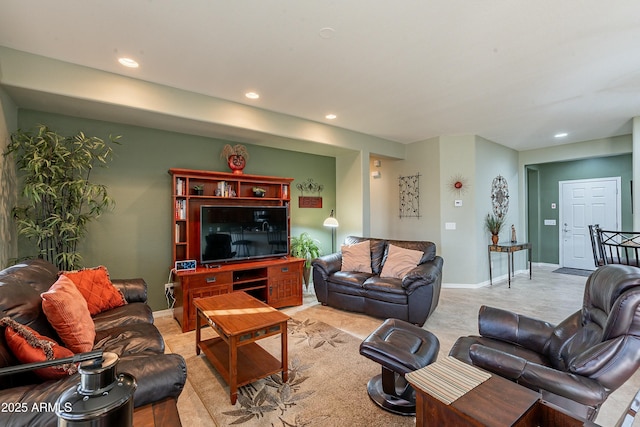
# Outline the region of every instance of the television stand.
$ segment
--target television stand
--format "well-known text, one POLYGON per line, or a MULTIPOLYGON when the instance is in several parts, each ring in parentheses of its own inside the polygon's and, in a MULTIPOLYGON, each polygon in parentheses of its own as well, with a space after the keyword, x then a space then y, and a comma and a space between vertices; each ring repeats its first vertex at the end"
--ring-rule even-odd
POLYGON ((175 273, 173 317, 180 323, 183 333, 195 329, 196 319, 196 311, 193 303, 195 299, 239 291, 243 291, 275 308, 302 305, 302 280, 304 259, 285 257, 265 260, 223 264, 215 264, 215 267, 199 267, 194 271, 180 271, 175 273))

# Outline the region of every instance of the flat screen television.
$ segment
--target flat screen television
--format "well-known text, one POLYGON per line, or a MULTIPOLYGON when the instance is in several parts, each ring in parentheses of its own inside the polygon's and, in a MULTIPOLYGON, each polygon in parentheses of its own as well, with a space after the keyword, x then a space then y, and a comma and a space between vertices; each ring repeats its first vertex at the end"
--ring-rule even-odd
POLYGON ((288 217, 288 206, 228 206, 202 205, 200 209, 200 251, 202 264, 221 263, 262 258, 287 256, 289 252, 288 217))

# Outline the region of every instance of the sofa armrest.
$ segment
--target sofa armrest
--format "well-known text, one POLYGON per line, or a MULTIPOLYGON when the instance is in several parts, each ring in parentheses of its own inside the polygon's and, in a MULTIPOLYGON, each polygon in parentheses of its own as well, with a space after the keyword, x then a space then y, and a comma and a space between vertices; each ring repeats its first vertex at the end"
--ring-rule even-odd
POLYGON ((342 266, 342 256, 341 252, 331 254, 316 258, 312 261, 312 265, 316 271, 321 273, 323 280, 327 280, 329 276, 340 270, 342 266))
POLYGON ((605 399, 607 395, 606 389, 595 380, 530 362, 520 357, 478 344, 473 344, 470 348, 470 357, 474 365, 495 373, 505 378, 528 384, 538 389, 547 391, 585 405, 593 406, 597 405, 605 399))
POLYGON ((402 279, 402 287, 410 294, 418 287, 428 285, 438 281, 442 274, 443 259, 437 255, 433 260, 424 263, 417 266, 408 272, 402 279))
POLYGON ((479 332, 481 336, 496 339, 513 343, 534 351, 538 353, 544 354, 549 342, 553 335, 555 326, 547 322, 525 316, 509 311, 484 305, 479 309, 478 320, 479 332))
POLYGON ((165 354, 152 354, 150 351, 121 357, 116 369, 118 373, 128 373, 136 378, 138 385, 134 395, 134 404, 135 408, 159 401, 168 397, 177 398, 181 393, 186 382, 187 374, 187 367, 184 358, 180 355, 175 353, 165 354))
POLYGON ((127 302, 131 303, 136 302, 140 302, 147 303, 147 285, 143 278, 136 278, 134 279, 113 279, 111 280, 114 286, 121 291, 125 298, 127 302))

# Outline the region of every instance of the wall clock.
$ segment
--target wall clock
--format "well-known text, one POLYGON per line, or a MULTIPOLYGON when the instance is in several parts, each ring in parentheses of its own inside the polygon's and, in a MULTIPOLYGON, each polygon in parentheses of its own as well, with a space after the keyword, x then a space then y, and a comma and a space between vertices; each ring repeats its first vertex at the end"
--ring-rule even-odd
POLYGON ((507 213, 509 205, 509 194, 508 185, 506 179, 499 174, 497 177, 493 179, 491 187, 491 194, 493 213, 499 218, 503 218, 507 213))

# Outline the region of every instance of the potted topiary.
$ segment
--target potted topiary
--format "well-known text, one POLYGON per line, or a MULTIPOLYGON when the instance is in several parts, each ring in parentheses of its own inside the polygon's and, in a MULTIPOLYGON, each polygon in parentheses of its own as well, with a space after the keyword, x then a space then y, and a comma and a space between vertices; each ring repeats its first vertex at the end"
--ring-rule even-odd
POLYGON ((305 288, 308 289, 311 267, 311 260, 320 256, 321 252, 318 241, 312 238, 308 232, 303 232, 297 237, 291 237, 290 247, 291 255, 295 257, 305 259, 303 274, 304 278, 305 288))
POLYGON ((496 216, 491 214, 487 214, 485 221, 485 227, 492 235, 492 242, 495 246, 499 240, 499 234, 501 230, 504 225, 505 221, 504 217, 500 216, 496 216))
POLYGON ((227 161, 228 166, 232 170, 234 174, 242 174, 244 168, 249 157, 249 154, 245 146, 241 144, 237 144, 233 146, 227 143, 223 148, 221 154, 221 158, 227 161))

